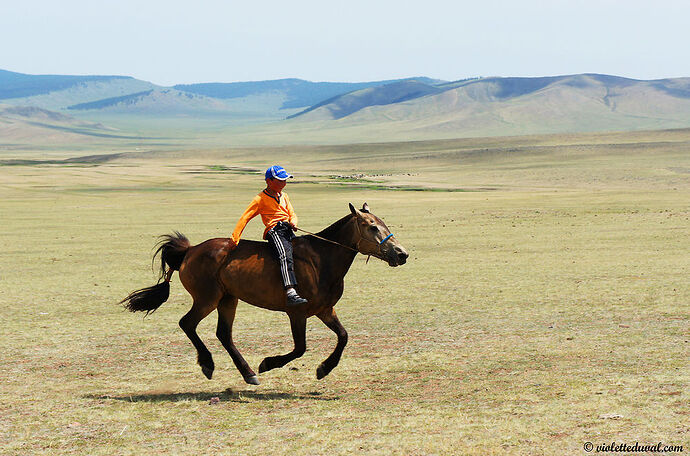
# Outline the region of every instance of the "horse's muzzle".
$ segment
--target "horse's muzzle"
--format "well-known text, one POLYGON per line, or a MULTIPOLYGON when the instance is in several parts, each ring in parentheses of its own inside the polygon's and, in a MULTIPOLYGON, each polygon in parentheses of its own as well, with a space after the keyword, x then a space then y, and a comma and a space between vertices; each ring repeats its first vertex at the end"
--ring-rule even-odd
POLYGON ((405 264, 409 255, 403 248, 399 246, 394 246, 388 253, 388 262, 390 266, 394 267, 399 266, 405 264))

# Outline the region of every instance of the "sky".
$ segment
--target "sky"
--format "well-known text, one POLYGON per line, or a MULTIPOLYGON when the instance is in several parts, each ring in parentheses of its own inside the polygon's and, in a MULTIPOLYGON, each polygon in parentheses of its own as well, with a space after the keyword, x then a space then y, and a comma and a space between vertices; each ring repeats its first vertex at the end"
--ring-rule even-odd
POLYGON ((686 0, 504 1, 492 0, 466 1, 351 0, 339 2, 308 0, 239 2, 232 0, 119 0, 115 1, 73 0, 2 0, 0 7, 0 69, 31 74, 125 75, 167 86, 184 83, 252 81, 295 77, 312 81, 368 81, 423 76, 451 81, 477 76, 547 76, 584 73, 601 73, 640 79, 690 77, 690 3, 686 0))

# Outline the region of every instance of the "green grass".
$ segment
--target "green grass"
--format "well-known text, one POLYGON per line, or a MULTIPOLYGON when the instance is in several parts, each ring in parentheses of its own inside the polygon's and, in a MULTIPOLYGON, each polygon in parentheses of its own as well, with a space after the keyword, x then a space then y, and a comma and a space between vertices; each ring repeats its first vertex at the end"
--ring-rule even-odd
MULTIPOLYGON (((625 135, 593 135, 263 149, 202 149, 191 152, 160 151, 121 157, 89 167, 33 165, 3 167, 0 177, 1 244, 0 297, 4 326, 0 336, 3 352, 0 374, 0 454, 477 454, 584 454, 583 443, 638 442, 688 445, 688 329, 690 254, 690 160, 687 131, 625 135), (156 236, 179 229, 195 243, 229 234, 248 201, 262 188, 261 176, 218 171, 223 168, 261 169, 277 156, 296 177, 287 188, 304 228, 314 232, 348 213, 348 203, 368 203, 412 254, 409 263, 396 269, 374 259, 357 258, 346 279, 346 290, 336 309, 351 338, 339 366, 322 381, 315 380, 315 368, 335 347, 335 336, 317 320, 308 321, 308 353, 284 368, 261 375, 258 388, 246 385, 215 337, 215 313, 202 322, 198 332, 213 354, 217 368, 213 380, 207 381, 195 363, 195 351, 176 323, 192 304, 175 274, 169 302, 147 318, 124 311, 117 303, 131 290, 156 283, 150 260, 156 236), (317 184, 354 171, 380 175, 386 185, 495 190, 469 192, 376 190, 362 186, 317 184)), ((287 317, 241 304, 233 337, 254 369, 264 357, 289 351, 292 345, 287 317)), ((263 226, 253 220, 243 236, 259 240, 263 226)))

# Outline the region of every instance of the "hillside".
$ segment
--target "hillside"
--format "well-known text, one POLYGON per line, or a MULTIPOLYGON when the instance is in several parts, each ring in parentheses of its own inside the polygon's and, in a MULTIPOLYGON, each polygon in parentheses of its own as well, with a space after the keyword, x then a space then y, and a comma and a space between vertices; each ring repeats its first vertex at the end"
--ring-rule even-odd
POLYGON ((25 98, 68 89, 94 82, 105 83, 114 81, 129 80, 134 79, 126 76, 80 76, 58 75, 32 75, 0 70, 0 99, 25 98))
POLYGON ((307 124, 320 121, 323 129, 331 127, 340 129, 366 125, 368 129, 383 132, 399 132, 406 137, 460 137, 591 131, 679 128, 690 126, 690 78, 644 81, 594 74, 541 78, 486 78, 445 84, 433 87, 429 94, 398 102, 387 96, 387 86, 352 93, 307 111, 290 122, 307 124), (342 102, 349 99, 358 100, 357 109, 343 116, 342 102))
MULTIPOLYGON (((84 76, 28 75, 0 70, 0 93, 6 105, 35 107, 80 118, 87 122, 101 121, 122 129, 124 135, 179 137, 198 137, 202 130, 205 141, 224 143, 234 141, 246 144, 371 142, 553 133, 682 128, 690 127, 690 78, 663 79, 646 81, 599 74, 586 74, 529 78, 521 77, 497 77, 466 79, 449 82, 420 78, 351 83, 343 82, 312 82, 296 79, 250 82, 193 84, 164 87, 125 76, 84 76)), ((26 141, 31 141, 34 125, 23 124, 26 141)), ((13 123, 27 121, 11 116, 13 123)), ((2 134, 10 137, 6 124, 2 134)), ((11 137, 22 136, 15 130, 11 137)))
POLYGON ((415 80, 405 80, 365 89, 337 96, 315 105, 291 117, 303 116, 313 120, 334 119, 340 119, 369 106, 385 105, 399 103, 417 98, 442 92, 444 90, 423 82, 415 80), (311 117, 306 115, 313 111, 311 117))
POLYGON ((71 105, 93 101, 106 98, 121 96, 152 89, 155 85, 126 76, 71 76, 49 75, 29 75, 0 70, 0 99, 3 103, 21 106, 34 106, 50 110, 61 110, 71 105))
MULTIPOLYGON (((248 82, 183 84, 170 87, 164 87, 126 76, 100 76, 32 75, 0 70, 0 99, 5 103, 20 106, 33 106, 56 111, 68 110, 79 115, 89 115, 101 112, 108 114, 166 114, 171 116, 208 113, 215 115, 272 120, 279 120, 331 98, 361 89, 380 86, 404 80, 390 80, 352 83, 348 82, 314 82, 297 79, 286 79, 248 82)), ((428 85, 444 82, 425 78, 417 78, 428 85)))
POLYGON ((60 113, 34 107, 16 106, 0 104, 0 146, 14 148, 18 147, 22 148, 38 145, 48 145, 56 147, 67 144, 71 145, 91 143, 95 140, 100 141, 114 139, 131 139, 131 137, 99 123, 85 121, 60 113))
MULTIPOLYGON (((234 99, 273 93, 285 97, 280 109, 302 108, 312 106, 337 96, 363 89, 381 86, 395 82, 403 82, 410 79, 353 83, 343 82, 313 82, 294 78, 266 81, 227 83, 205 83, 174 86, 174 89, 220 99, 234 99)), ((418 78, 418 80, 429 84, 443 82, 426 78, 418 78)))
POLYGON ((227 105, 220 101, 207 97, 183 92, 173 89, 151 89, 123 96, 109 98, 68 106, 67 110, 78 111, 86 111, 93 110, 97 111, 136 114, 149 113, 154 114, 208 112, 219 112, 227 110, 227 105))

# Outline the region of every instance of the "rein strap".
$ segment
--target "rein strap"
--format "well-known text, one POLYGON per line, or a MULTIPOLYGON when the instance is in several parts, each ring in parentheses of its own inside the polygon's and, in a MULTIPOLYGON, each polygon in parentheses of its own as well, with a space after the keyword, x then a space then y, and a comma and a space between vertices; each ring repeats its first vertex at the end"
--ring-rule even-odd
MULTIPOLYGON (((361 253, 359 250, 345 245, 332 240, 327 239, 316 234, 303 229, 297 227, 296 229, 324 241, 335 244, 348 249, 356 252, 361 253)), ((380 246, 384 243, 389 239, 394 236, 393 233, 388 234, 383 240, 378 243, 379 250, 380 252, 380 246)), ((360 241, 358 241, 358 245, 362 240, 371 242, 376 244, 376 241, 371 241, 363 238, 361 234, 361 229, 360 231, 358 224, 357 226, 360 237, 360 241)), ((371 255, 371 254, 369 254, 367 260, 367 264, 371 255)))
POLYGON ((315 237, 316 238, 327 242, 335 244, 348 249, 356 252, 359 253, 359 251, 358 250, 332 240, 327 239, 316 234, 303 229, 297 227, 297 231, 298 230, 315 237))

